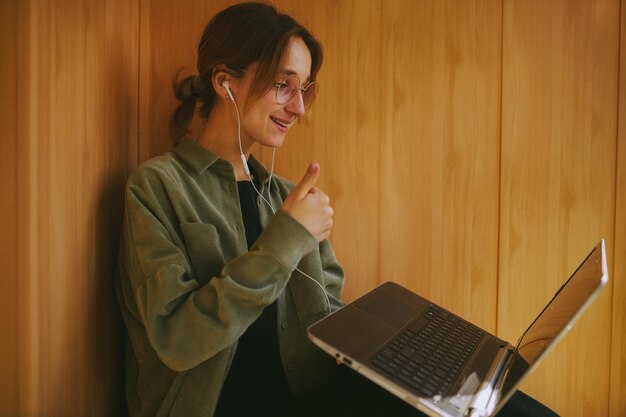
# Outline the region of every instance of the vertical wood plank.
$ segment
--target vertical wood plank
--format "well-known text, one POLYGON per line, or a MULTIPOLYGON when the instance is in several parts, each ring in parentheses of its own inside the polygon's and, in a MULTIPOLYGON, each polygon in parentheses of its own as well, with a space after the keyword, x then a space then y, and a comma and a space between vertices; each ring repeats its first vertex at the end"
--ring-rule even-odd
POLYGON ((0 129, 3 133, 0 142, 0 228, 2 235, 0 242, 0 269, 4 277, 0 280, 0 327, 3 341, 0 347, 0 367, 3 371, 3 377, 0 381, 0 416, 18 415, 18 356, 19 352, 18 341, 18 310, 17 297, 18 291, 17 242, 18 231, 17 224, 17 168, 16 161, 18 136, 17 131, 17 69, 15 64, 17 56, 17 25, 18 5, 16 0, 0 2, 0 110, 0 129))
MULTIPOLYGON (((515 340, 601 237, 605 238, 611 254, 614 241, 614 208, 618 17, 617 1, 593 1, 505 2, 504 18, 502 172, 500 266, 498 333, 508 340, 515 340)), ((610 309, 611 289, 607 288, 597 301, 522 388, 560 414, 570 416, 607 415, 610 344, 610 309)))
POLYGON ((384 122, 381 189, 381 279, 397 281, 488 329, 495 329, 498 224, 498 208, 501 3, 497 2, 472 1, 462 2, 443 1, 405 2, 383 2, 383 95, 382 106, 384 122))
MULTIPOLYGON (((35 417, 42 413, 39 382, 43 376, 40 357, 40 347, 42 338, 39 331, 39 284, 37 278, 40 274, 40 266, 43 262, 38 243, 47 233, 47 229, 40 225, 37 213, 40 203, 38 171, 47 161, 37 161, 37 150, 48 146, 47 140, 37 144, 41 128, 36 121, 40 113, 44 112, 39 104, 48 100, 48 91, 42 87, 36 69, 41 67, 40 62, 48 63, 49 49, 37 47, 37 32, 48 34, 50 21, 40 18, 40 13, 48 13, 50 3, 43 1, 37 3, 37 11, 32 3, 24 1, 18 4, 18 44, 17 69, 22 76, 17 79, 18 91, 22 92, 17 98, 17 113, 18 131, 21 138, 17 145, 18 211, 17 222, 20 233, 17 240, 18 253, 17 260, 19 277, 18 286, 18 341, 20 350, 18 387, 19 395, 19 414, 28 417, 35 417)), ((43 126, 42 132, 47 132, 47 126, 43 126)))
POLYGON ((626 417, 626 396, 624 392, 626 385, 626 260, 626 252, 626 0, 621 0, 619 83, 619 89, 617 149, 617 173, 615 219, 615 243, 613 273, 611 277, 613 286, 611 355, 610 376, 610 402, 608 415, 618 417, 626 417))
POLYGON ((85 320, 89 309, 87 287, 90 280, 89 259, 94 255, 88 248, 94 244, 93 238, 93 225, 88 223, 89 208, 95 210, 91 187, 100 166, 89 148, 102 143, 101 117, 102 88, 93 88, 102 78, 103 61, 95 53, 103 34, 102 9, 90 13, 89 5, 79 0, 74 0, 52 7, 49 15, 41 17, 50 19, 49 39, 42 36, 37 39, 37 47, 50 47, 51 53, 47 63, 51 73, 39 72, 38 77, 49 94, 48 100, 40 105, 48 113, 39 120, 51 129, 41 137, 48 141, 48 148, 37 153, 39 161, 47 160, 46 167, 39 172, 39 180, 46 178, 47 186, 42 196, 44 210, 38 213, 40 221, 48 230, 49 236, 39 242, 47 254, 47 267, 44 273, 52 279, 40 280, 40 333, 42 337, 41 358, 43 377, 40 382, 42 408, 52 414, 62 415, 79 414, 88 415, 89 406, 84 397, 75 399, 75 384, 88 388, 87 371, 91 365, 87 360, 86 335, 90 324, 85 320), (87 104, 99 111, 85 111, 87 104), (74 383, 68 383, 70 374, 74 379, 74 383))
POLYGON ((23 138, 18 147, 18 203, 20 207, 19 270, 20 415, 98 416, 123 414, 121 345, 122 335, 112 281, 119 237, 123 186, 130 169, 136 165, 137 130, 137 56, 138 2, 112 1, 105 4, 82 0, 59 4, 42 1, 24 4, 19 14, 21 33, 18 67, 26 76, 17 84, 25 96, 18 104, 18 127, 23 138))
POLYGON ((138 163, 139 83, 138 77, 139 61, 139 0, 110 0, 105 3, 104 18, 104 44, 101 48, 104 65, 103 79, 99 82, 103 89, 102 111, 103 115, 103 135, 95 156, 100 159, 100 170, 94 183, 93 203, 96 207, 92 221, 96 223, 95 248, 95 259, 91 259, 90 274, 93 278, 88 289, 91 298, 88 323, 102 323, 97 327, 92 325, 88 326, 88 349, 91 368, 89 375, 90 389, 90 416, 126 415, 124 372, 124 360, 125 334, 113 285, 113 276, 117 260, 124 206, 124 187, 128 176, 138 163))

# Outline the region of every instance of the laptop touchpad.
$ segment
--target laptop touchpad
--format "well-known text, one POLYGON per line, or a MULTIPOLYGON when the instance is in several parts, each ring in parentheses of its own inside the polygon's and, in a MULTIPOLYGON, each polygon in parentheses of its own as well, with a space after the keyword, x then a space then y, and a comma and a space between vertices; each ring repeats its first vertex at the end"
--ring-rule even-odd
POLYGON ((410 309, 403 304, 398 302, 379 293, 377 293, 374 300, 370 300, 370 302, 356 304, 357 306, 378 319, 387 323, 388 324, 397 328, 405 325, 414 317, 415 312, 410 309))

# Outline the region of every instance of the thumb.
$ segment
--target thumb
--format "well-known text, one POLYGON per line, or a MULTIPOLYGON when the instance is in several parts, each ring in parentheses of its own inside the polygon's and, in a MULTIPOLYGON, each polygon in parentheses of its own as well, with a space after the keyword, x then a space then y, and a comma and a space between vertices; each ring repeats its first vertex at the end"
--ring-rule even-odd
POLYGON ((291 191, 297 195, 298 199, 304 198, 314 186, 319 177, 320 173, 320 167, 318 163, 312 162, 309 166, 305 174, 300 182, 296 186, 296 187, 291 191))

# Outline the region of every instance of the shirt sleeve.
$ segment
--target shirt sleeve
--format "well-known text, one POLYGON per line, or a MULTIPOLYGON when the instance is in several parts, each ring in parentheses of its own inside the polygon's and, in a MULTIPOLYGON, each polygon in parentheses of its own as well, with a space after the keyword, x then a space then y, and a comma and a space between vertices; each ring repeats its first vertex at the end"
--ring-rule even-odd
MULTIPOLYGON (((124 302, 145 328, 149 342, 163 362, 173 370, 180 371, 189 369, 210 358, 236 341, 250 324, 261 314, 263 308, 273 302, 285 288, 291 274, 302 257, 316 248, 317 243, 312 235, 298 222, 281 209, 271 218, 251 250, 226 263, 219 276, 212 277, 203 285, 193 278, 184 243, 175 231, 180 225, 172 224, 155 190, 146 183, 135 182, 127 186, 124 224, 118 271, 124 292, 124 302)), ((336 273, 332 273, 329 282, 334 292, 336 284, 336 273)))
MULTIPOLYGON (((322 271, 321 281, 318 277, 319 274, 314 274, 313 278, 324 287, 325 292, 328 296, 332 313, 342 307, 345 304, 341 301, 344 285, 344 271, 337 260, 333 249, 329 240, 327 239, 319 243, 318 248, 322 271)), ((283 201, 295 186, 292 182, 282 177, 278 177, 279 182, 281 197, 283 201)), ((323 299, 324 305, 326 305, 326 299, 323 299)))
POLYGON ((326 293, 328 294, 332 312, 336 311, 344 305, 341 299, 344 283, 344 272, 337 260, 330 243, 327 239, 320 243, 319 248, 323 271, 323 280, 326 293))

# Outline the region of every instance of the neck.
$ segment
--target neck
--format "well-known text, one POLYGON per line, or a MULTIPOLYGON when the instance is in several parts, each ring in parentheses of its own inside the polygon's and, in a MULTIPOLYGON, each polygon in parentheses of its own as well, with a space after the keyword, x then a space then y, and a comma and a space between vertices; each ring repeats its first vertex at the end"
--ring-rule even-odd
POLYGON ((252 144, 242 139, 241 151, 239 145, 237 131, 237 117, 234 113, 234 108, 230 111, 222 106, 217 106, 209 116, 198 139, 198 143, 221 158, 230 162, 233 166, 235 177, 237 181, 246 180, 250 179, 245 171, 241 157, 242 150, 246 160, 249 158, 252 148, 252 144))

